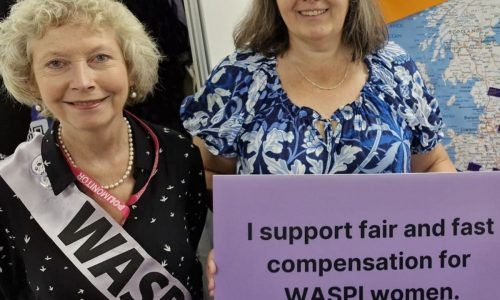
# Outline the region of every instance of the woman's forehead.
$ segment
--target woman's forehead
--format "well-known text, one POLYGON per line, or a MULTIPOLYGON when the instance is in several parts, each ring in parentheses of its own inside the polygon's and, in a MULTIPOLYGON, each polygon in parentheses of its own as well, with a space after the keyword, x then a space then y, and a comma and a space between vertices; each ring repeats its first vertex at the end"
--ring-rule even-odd
POLYGON ((30 52, 34 54, 40 51, 46 54, 52 53, 73 52, 87 52, 102 49, 115 50, 119 50, 120 46, 117 40, 114 30, 107 28, 94 28, 86 26, 82 24, 68 24, 60 26, 47 28, 44 35, 40 38, 33 38, 28 41, 28 48, 30 52))

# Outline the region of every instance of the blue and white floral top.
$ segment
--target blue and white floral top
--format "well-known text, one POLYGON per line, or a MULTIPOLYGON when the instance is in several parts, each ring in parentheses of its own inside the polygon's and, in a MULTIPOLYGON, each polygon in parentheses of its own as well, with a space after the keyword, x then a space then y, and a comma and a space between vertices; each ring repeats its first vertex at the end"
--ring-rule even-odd
POLYGON ((215 155, 238 158, 237 174, 310 174, 411 172, 410 161, 412 153, 425 153, 434 148, 442 137, 442 122, 437 101, 428 91, 414 62, 404 50, 390 41, 384 48, 364 59, 369 71, 369 76, 357 99, 335 111, 329 119, 322 119, 319 113, 310 108, 297 106, 288 97, 281 84, 276 68, 276 57, 266 57, 258 53, 238 51, 227 57, 214 69, 205 86, 193 96, 187 97, 180 108, 184 127, 193 135, 197 135, 205 141, 209 151, 215 155), (324 122, 325 128, 324 139, 316 127, 316 122, 324 122), (337 126, 332 126, 332 121, 336 122, 337 126))

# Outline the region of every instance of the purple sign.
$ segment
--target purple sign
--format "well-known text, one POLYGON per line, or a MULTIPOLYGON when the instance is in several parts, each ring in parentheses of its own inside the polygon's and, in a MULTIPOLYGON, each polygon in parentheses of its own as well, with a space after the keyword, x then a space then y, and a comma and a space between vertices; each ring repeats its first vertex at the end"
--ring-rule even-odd
POLYGON ((216 278, 216 300, 273 299, 320 300, 359 299, 449 299, 480 300, 500 299, 498 284, 500 276, 500 234, 498 226, 500 221, 500 172, 472 172, 453 174, 332 175, 278 176, 274 175, 234 176, 214 176, 214 246, 218 272, 216 278))

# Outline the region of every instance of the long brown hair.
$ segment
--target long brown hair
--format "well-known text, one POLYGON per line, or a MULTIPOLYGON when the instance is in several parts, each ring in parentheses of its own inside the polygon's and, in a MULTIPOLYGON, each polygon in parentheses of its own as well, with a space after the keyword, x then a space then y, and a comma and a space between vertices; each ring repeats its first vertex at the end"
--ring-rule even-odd
MULTIPOLYGON (((267 56, 280 55, 286 52, 289 47, 289 41, 288 30, 279 12, 276 0, 253 0, 250 11, 248 13, 237 26, 233 34, 234 43, 236 48, 242 50, 250 50, 259 52, 267 56)), ((362 60, 365 56, 382 47, 387 40, 388 35, 386 26, 376 0, 349 0, 349 8, 345 21, 342 34, 342 42, 347 46, 353 48, 353 61, 362 60)))

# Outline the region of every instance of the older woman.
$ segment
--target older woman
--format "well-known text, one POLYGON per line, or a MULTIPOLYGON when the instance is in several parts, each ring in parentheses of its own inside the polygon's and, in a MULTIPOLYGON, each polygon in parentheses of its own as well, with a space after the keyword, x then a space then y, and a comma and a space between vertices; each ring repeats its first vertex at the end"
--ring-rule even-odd
POLYGON ((196 137, 196 142, 201 148, 210 187, 210 176, 215 173, 264 174, 311 174, 451 171, 455 170, 444 148, 439 142, 442 136, 442 124, 437 101, 428 91, 414 62, 403 49, 391 42, 387 43, 387 30, 375 0, 254 0, 250 11, 235 32, 236 52, 224 59, 213 71, 205 86, 195 96, 186 98, 181 110, 185 128, 196 137))
POLYGON ((124 106, 142 101, 156 83, 159 55, 157 48, 140 23, 121 3, 111 0, 21 0, 12 7, 9 17, 0 23, 0 73, 9 92, 17 101, 33 106, 56 120, 51 132, 20 145, 14 154, 0 163, 0 299, 104 299, 108 298, 127 299, 201 299, 201 268, 195 254, 206 212, 203 168, 198 150, 184 137, 168 129, 149 124, 124 111, 124 106))

